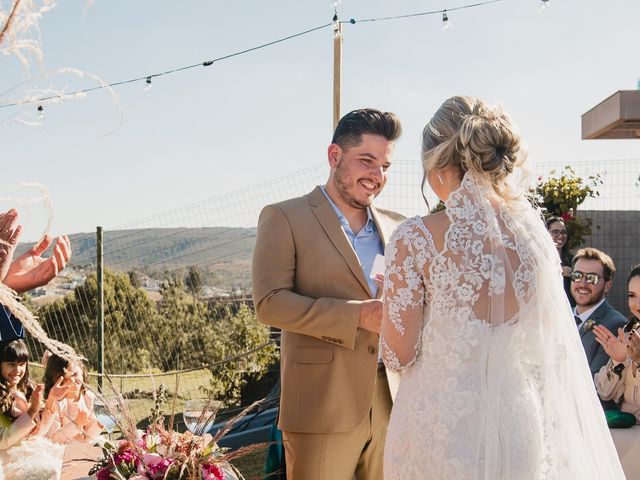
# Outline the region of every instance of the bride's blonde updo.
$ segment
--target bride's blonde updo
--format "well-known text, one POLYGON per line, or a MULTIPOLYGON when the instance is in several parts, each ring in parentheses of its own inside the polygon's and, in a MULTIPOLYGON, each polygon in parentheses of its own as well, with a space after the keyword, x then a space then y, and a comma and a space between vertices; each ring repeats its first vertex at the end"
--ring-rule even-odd
POLYGON ((526 156, 525 150, 508 114, 498 107, 493 107, 476 98, 465 96, 454 96, 445 101, 425 127, 423 131, 422 156, 425 173, 451 166, 459 169, 461 178, 468 170, 484 176, 491 184, 497 193, 506 198, 520 195, 526 179, 524 167, 526 156), (511 175, 517 170, 520 175, 511 175))

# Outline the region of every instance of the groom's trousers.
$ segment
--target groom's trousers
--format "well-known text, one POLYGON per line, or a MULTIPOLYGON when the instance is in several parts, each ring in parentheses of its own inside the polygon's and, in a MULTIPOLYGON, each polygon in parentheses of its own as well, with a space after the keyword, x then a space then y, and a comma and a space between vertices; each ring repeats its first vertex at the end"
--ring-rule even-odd
MULTIPOLYGON (((383 480, 383 456, 386 431, 392 404, 386 374, 383 367, 379 366, 372 404, 369 414, 355 430, 338 433, 309 433, 283 432, 283 436, 288 480, 352 480, 354 477, 359 480, 383 480)), ((313 415, 314 411, 309 411, 307 415, 313 415)))

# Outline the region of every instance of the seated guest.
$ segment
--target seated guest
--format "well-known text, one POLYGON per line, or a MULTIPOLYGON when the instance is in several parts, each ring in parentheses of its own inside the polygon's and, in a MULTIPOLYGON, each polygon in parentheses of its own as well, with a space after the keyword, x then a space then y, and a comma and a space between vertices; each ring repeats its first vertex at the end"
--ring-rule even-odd
POLYGON ((572 256, 568 248, 568 243, 569 237, 565 222, 562 218, 556 216, 552 216, 546 219, 546 227, 558 252, 561 261, 562 273, 564 285, 564 289, 568 299, 572 307, 575 306, 575 301, 571 295, 570 289, 571 283, 571 266, 572 256))
MULTIPOLYGON (((612 280, 616 270, 612 259, 603 252, 594 248, 582 248, 577 252, 572 261, 571 286, 571 293, 576 303, 574 313, 584 349, 592 374, 595 375, 609 359, 609 356, 597 341, 592 328, 596 325, 603 325, 611 331, 617 332, 618 328, 624 326, 626 322, 626 318, 609 304, 605 298, 612 285, 612 280)), ((602 404, 607 408, 616 408, 610 404, 606 405, 602 404)))
POLYGON ((50 391, 45 403, 43 396, 44 386, 34 384, 29 377, 28 361, 29 355, 25 342, 20 339, 7 342, 1 342, 0 347, 0 463, 3 467, 5 480, 29 478, 58 478, 62 463, 61 452, 57 451, 51 442, 38 440, 42 435, 42 431, 49 428, 53 405, 67 394, 67 388, 56 385, 50 391), (24 458, 34 449, 33 445, 45 449, 35 458, 24 458))
MULTIPOLYGON (((616 402, 622 412, 628 412, 636 417, 636 423, 640 418, 640 265, 636 265, 631 271, 628 281, 628 304, 631 314, 631 318, 624 328, 617 331, 617 336, 603 325, 597 325, 593 329, 598 342, 611 358, 595 376, 596 389, 602 399, 616 402)), ((640 426, 636 425, 631 428, 616 428, 611 431, 627 480, 635 480, 640 479, 640 426)))
POLYGON ((43 380, 45 387, 45 396, 57 385, 69 386, 65 397, 54 403, 53 416, 48 431, 43 433, 50 439, 57 443, 93 443, 102 432, 103 426, 97 419, 94 413, 95 395, 86 389, 84 383, 87 371, 79 364, 70 362, 56 355, 49 355, 45 361, 45 370, 43 380))

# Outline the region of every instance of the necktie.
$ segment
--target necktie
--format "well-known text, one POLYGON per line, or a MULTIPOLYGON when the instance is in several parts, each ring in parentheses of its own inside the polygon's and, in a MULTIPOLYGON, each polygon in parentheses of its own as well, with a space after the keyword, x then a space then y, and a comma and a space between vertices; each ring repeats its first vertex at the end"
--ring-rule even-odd
POLYGON ((578 326, 582 323, 582 321, 580 317, 576 315, 574 315, 574 319, 576 323, 577 327, 578 326))

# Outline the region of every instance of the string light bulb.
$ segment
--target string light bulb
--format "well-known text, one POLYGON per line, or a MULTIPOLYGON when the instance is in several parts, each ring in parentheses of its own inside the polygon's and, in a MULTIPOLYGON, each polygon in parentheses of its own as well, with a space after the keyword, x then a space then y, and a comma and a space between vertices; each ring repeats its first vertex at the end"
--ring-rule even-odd
POLYGON ((42 105, 38 105, 37 108, 37 119, 38 121, 42 121, 44 118, 44 108, 42 105))
POLYGON ((452 27, 452 22, 449 20, 448 15, 446 10, 444 10, 443 13, 442 20, 443 24, 442 27, 443 31, 445 31, 452 27))
POLYGON ((541 0, 540 7, 540 11, 543 12, 545 11, 549 4, 549 1, 551 0, 541 0))
POLYGON ((146 78, 145 84, 143 89, 145 92, 151 90, 152 86, 152 83, 151 76, 150 76, 146 78))

